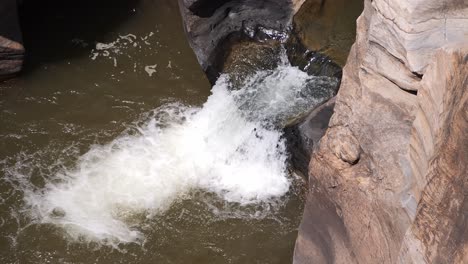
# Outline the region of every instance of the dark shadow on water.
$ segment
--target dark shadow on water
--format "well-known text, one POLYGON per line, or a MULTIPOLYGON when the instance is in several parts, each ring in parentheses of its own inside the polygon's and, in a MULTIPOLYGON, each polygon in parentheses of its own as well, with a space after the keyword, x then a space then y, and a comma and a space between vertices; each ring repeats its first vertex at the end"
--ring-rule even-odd
POLYGON ((17 19, 16 6, 16 0, 0 0, 1 4, 0 5, 0 35, 8 39, 18 42, 22 42, 20 31, 18 27, 17 19))
POLYGON ((78 38, 87 42, 92 42, 103 37, 106 34, 111 32, 122 23, 133 18, 140 0, 82 0, 78 1, 60 0, 24 0, 19 9, 20 22, 23 34, 24 44, 27 51, 27 56, 24 70, 26 73, 32 70, 41 62, 51 62, 61 60, 84 54, 85 49, 73 49, 69 47, 78 44, 71 41, 78 38))

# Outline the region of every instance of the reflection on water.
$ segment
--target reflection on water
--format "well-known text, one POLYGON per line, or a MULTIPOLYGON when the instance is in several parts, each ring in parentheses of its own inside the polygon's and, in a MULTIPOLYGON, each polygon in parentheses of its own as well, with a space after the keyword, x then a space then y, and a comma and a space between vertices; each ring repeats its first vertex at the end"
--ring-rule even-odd
POLYGON ((262 85, 249 85, 245 91, 229 92, 227 80, 217 84, 207 102, 210 87, 186 43, 175 0, 146 0, 107 8, 122 19, 117 22, 86 16, 86 25, 79 26, 75 16, 67 16, 60 6, 45 19, 23 22, 26 33, 41 37, 36 47, 29 45, 30 59, 26 71, 20 78, 0 85, 0 253, 0 262, 42 263, 290 263, 297 228, 302 210, 301 181, 287 174, 283 141, 280 134, 269 121, 272 116, 293 115, 280 107, 286 101, 297 105, 314 103, 303 99, 302 82, 316 82, 323 86, 334 80, 311 78, 291 67, 283 67, 274 72, 259 73, 253 81, 262 85), (73 24, 73 31, 58 33, 68 24, 73 24), (279 89, 264 93, 273 83, 279 89))

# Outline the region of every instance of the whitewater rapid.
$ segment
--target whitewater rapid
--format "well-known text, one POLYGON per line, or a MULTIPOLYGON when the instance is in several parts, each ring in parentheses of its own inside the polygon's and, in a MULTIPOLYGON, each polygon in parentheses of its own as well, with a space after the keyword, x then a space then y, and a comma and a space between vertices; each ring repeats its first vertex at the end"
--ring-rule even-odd
POLYGON ((41 223, 53 224, 63 228, 70 237, 76 239, 84 238, 95 241, 115 241, 122 243, 143 241, 144 236, 133 216, 143 216, 150 218, 165 211, 179 198, 190 196, 191 191, 198 190, 213 193, 228 203, 235 203, 241 206, 268 202, 287 194, 291 181, 287 171, 287 156, 285 142, 280 128, 282 123, 329 97, 338 80, 332 78, 310 76, 294 67, 283 65, 272 71, 260 72, 249 78, 242 89, 231 89, 228 76, 222 76, 214 87, 206 103, 201 107, 191 107, 178 103, 167 104, 156 109, 144 123, 136 128, 137 133, 126 133, 106 145, 94 146, 76 162, 75 166, 62 169, 54 175, 44 175, 45 186, 39 189, 23 188, 25 202, 32 218, 41 223))

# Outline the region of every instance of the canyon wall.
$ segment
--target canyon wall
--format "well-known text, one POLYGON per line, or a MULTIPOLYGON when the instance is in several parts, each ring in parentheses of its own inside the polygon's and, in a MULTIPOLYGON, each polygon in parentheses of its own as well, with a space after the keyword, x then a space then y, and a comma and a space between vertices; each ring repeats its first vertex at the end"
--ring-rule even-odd
POLYGON ((413 0, 409 1, 389 0, 366 0, 364 10, 357 22, 357 38, 348 58, 333 114, 327 130, 313 154, 309 167, 309 181, 310 187, 303 219, 296 244, 294 263, 468 263, 468 93, 468 2, 464 0, 413 0))
POLYGON ((2 0, 0 3, 0 80, 10 76, 20 71, 22 67, 24 56, 24 48, 22 44, 21 32, 20 30, 17 11, 17 4, 16 0, 2 0))

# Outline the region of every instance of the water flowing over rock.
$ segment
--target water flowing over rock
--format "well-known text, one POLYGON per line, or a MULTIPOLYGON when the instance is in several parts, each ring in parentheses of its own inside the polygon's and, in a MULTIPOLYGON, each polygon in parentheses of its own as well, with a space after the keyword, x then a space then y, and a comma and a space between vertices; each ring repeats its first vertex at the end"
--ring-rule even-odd
POLYGON ((357 39, 348 58, 336 104, 328 129, 314 153, 309 166, 310 191, 296 244, 294 263, 468 263, 468 205, 466 193, 468 180, 468 92, 468 3, 464 1, 416 1, 402 1, 366 0, 364 10, 357 22, 357 39))
POLYGON ((221 71, 224 60, 225 53, 229 48, 230 44, 244 38, 263 38, 280 39, 285 37, 284 33, 289 25, 294 11, 296 1, 284 0, 264 0, 260 1, 252 0, 245 1, 235 0, 179 0, 179 4, 190 44, 194 51, 202 68, 207 74, 213 84, 221 71))
POLYGON ((264 0, 260 1, 220 0, 178 0, 184 22, 184 26, 189 42, 195 53, 202 68, 206 73, 209 79, 213 85, 220 74, 230 72, 235 68, 233 74, 272 69, 278 64, 279 50, 279 45, 284 44, 291 62, 294 66, 298 66, 302 69, 307 66, 311 69, 307 72, 317 75, 341 77, 341 68, 325 56, 310 52, 297 37, 291 38, 291 34, 293 16, 300 10, 304 0, 264 0))
MULTIPOLYGON (((230 77, 234 88, 243 86, 242 82, 247 78, 253 76, 256 72, 273 70, 286 59, 292 65, 312 76, 322 76, 333 77, 339 80, 342 74, 341 67, 325 55, 318 51, 319 47, 306 44, 304 36, 316 35, 313 31, 303 32, 301 27, 311 22, 305 14, 310 11, 310 2, 318 2, 309 0, 227 1, 184 1, 180 0, 179 3, 188 40, 196 55, 200 64, 213 84, 221 73, 227 73, 230 77)), ((336 94, 339 85, 339 81, 335 87, 328 87, 328 91, 319 85, 315 88, 309 84, 304 84, 308 90, 320 95, 320 102, 305 108, 286 124, 285 133, 293 167, 306 176, 311 153, 309 149, 320 139, 331 115, 332 105, 323 108, 323 112, 315 111, 317 116, 305 118, 309 112, 327 101, 336 94), (309 122, 319 122, 313 124, 309 122)), ((316 15, 329 22, 335 19, 332 5, 327 1, 324 9, 318 10, 316 15), (325 10, 324 14, 320 13, 325 10)), ((349 21, 342 19, 330 26, 332 32, 341 27, 349 21)), ((345 28, 355 28, 351 25, 345 28)), ((354 30, 350 30, 353 36, 354 30)))
POLYGON ((10 76, 20 71, 22 67, 24 54, 24 48, 22 44, 21 34, 17 14, 17 6, 16 0, 2 0, 0 4, 0 79, 10 76))

